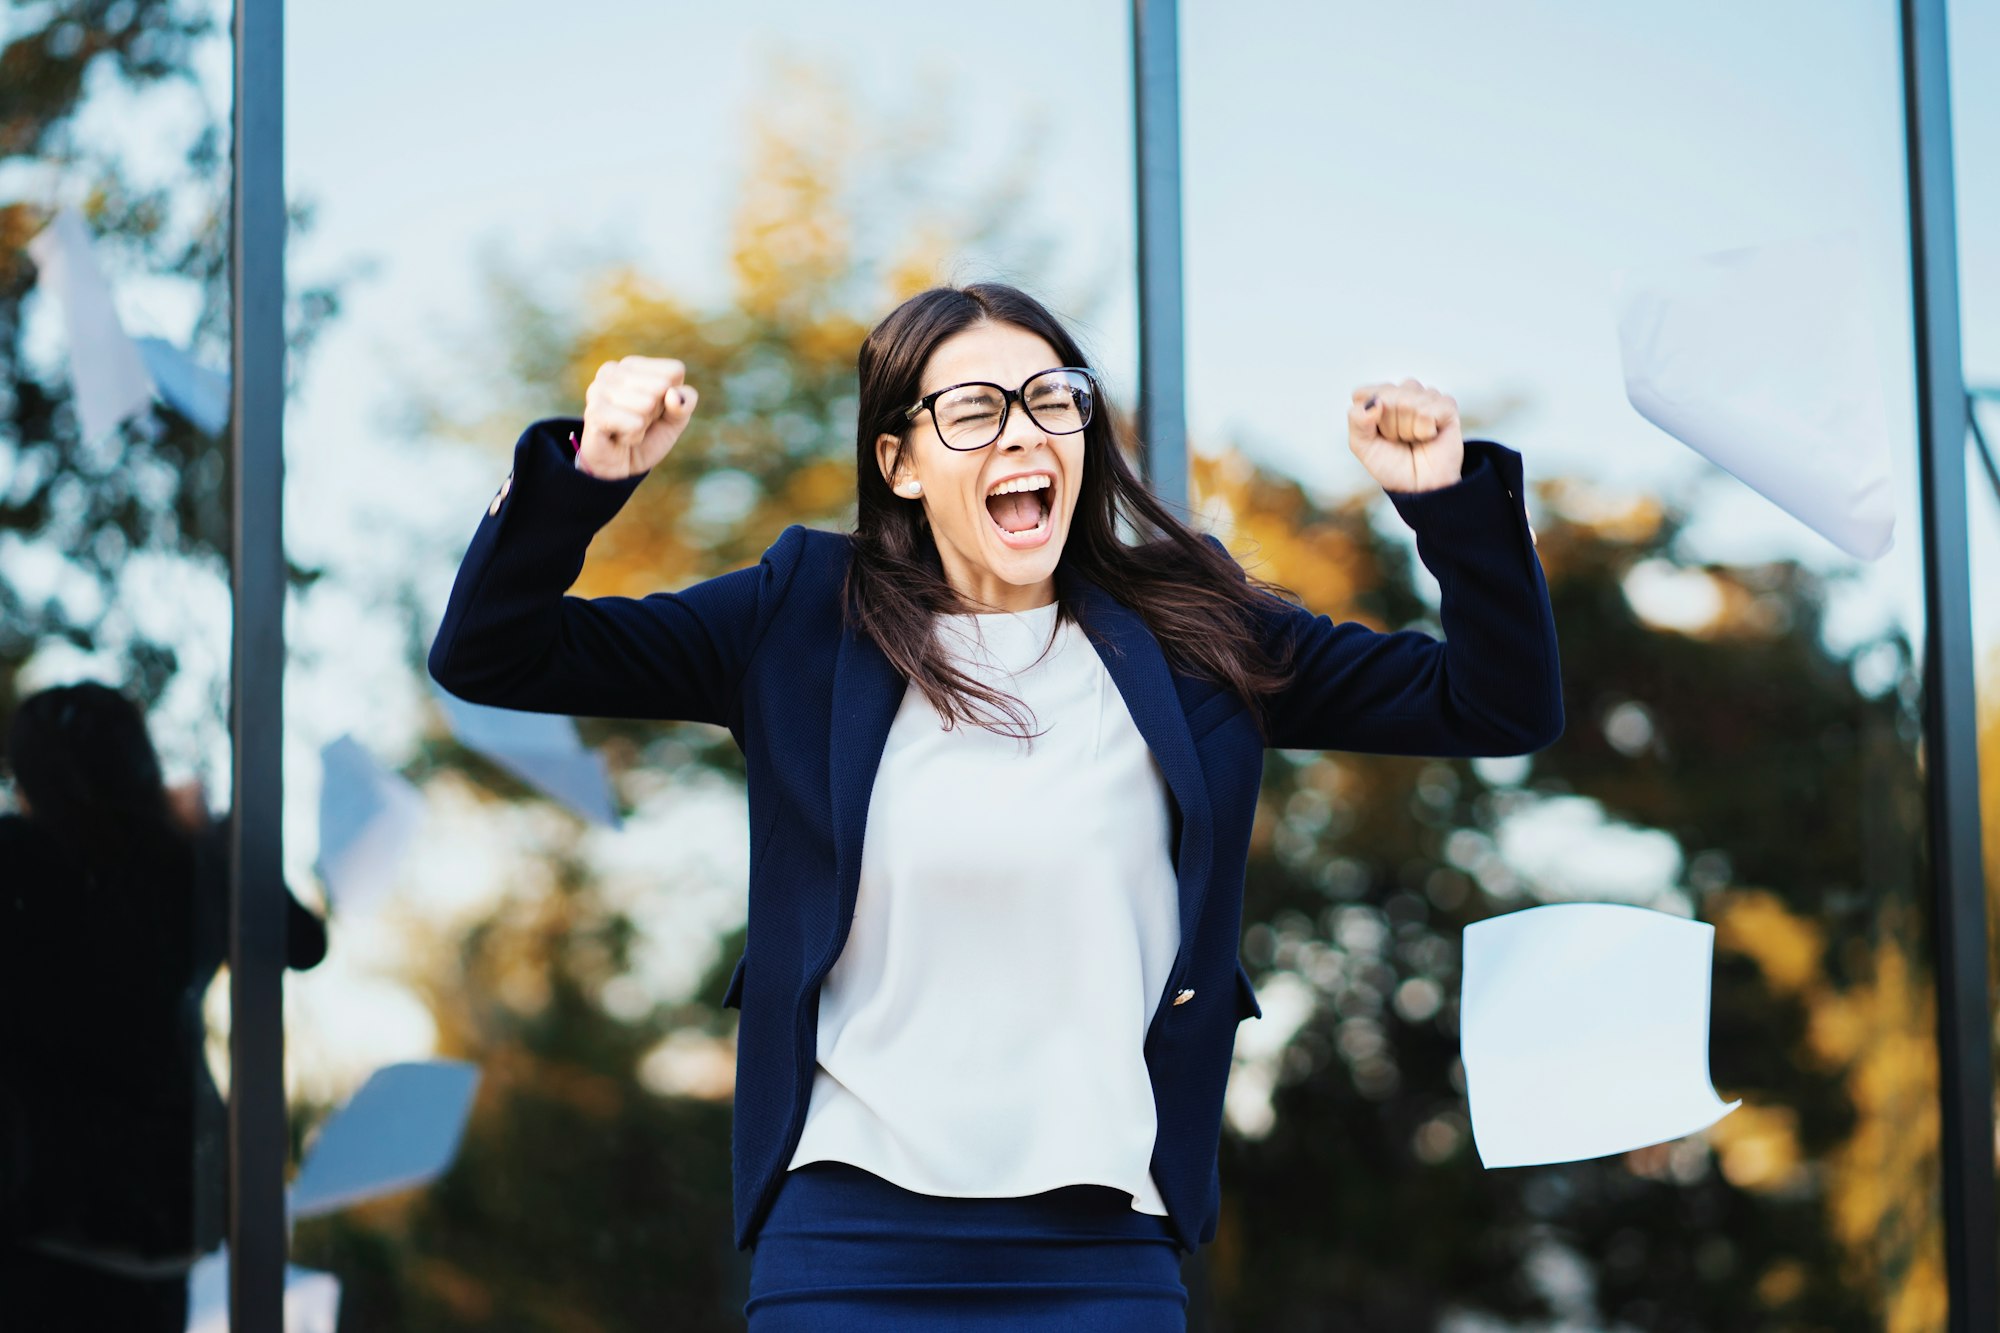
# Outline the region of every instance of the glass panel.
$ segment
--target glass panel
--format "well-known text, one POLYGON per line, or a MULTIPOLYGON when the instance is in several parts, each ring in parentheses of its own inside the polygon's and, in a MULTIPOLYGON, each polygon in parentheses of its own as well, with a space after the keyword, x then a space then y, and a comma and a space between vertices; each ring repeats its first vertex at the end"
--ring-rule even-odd
MULTIPOLYGON (((690 431, 592 542, 575 594, 644 596, 752 564, 790 522, 846 531, 854 521, 856 356, 862 334, 904 297, 938 281, 1014 280, 1075 321, 1112 397, 1128 410, 1135 385, 1128 12, 1120 6, 1032 3, 995 11, 873 1, 858 5, 616 11, 614 30, 525 4, 466 15, 404 4, 295 8, 288 16, 287 160, 298 202, 316 224, 291 253, 293 282, 340 286, 288 417, 288 553, 310 576, 288 629, 286 849, 298 879, 331 887, 329 959, 289 990, 287 1073, 303 1163, 297 1187, 320 1189, 330 1126, 380 1070, 404 1062, 463 1062, 480 1080, 462 1136, 442 1176, 362 1185, 300 1213, 293 1259, 340 1280, 343 1319, 359 1327, 490 1327, 503 1322, 740 1329, 749 1256, 732 1245, 730 1131, 736 1010, 720 1003, 744 945, 748 835, 740 753, 723 729, 702 725, 560 718, 553 740, 583 753, 561 786, 526 751, 480 739, 430 679, 426 660, 462 555, 490 504, 503 502, 516 441, 537 418, 579 414, 598 366, 626 354, 680 358, 701 398, 690 431)), ((450 1089, 417 1098, 452 1122, 450 1089)))
POLYGON ((2000 93, 1982 73, 2000 53, 2000 15, 1989 6, 1953 2, 1948 8, 1951 54, 1952 102, 1964 368, 1984 446, 1968 450, 1967 477, 1981 785, 1981 820, 1987 900, 1989 989, 2000 998, 2000 242, 2000 175, 1985 167, 2000 150, 2000 93))
MULTIPOLYGON (((1244 949, 1265 1013, 1241 1033, 1222 1171, 1225 1208, 1211 1266, 1218 1326, 1438 1328, 1943 1328, 1945 1301, 1934 1000, 1918 753, 1923 636, 1898 35, 1894 7, 1766 6, 1753 24, 1720 2, 1595 12, 1587 25, 1560 8, 1401 7, 1252 5, 1188 11, 1184 23, 1189 370, 1198 495, 1235 552, 1333 618, 1440 634, 1438 584, 1413 558, 1413 538, 1345 442, 1351 389, 1411 377, 1455 395, 1466 436, 1499 441, 1522 455, 1535 546, 1555 604, 1568 723, 1557 743, 1528 757, 1457 760, 1303 752, 1274 754, 1262 793, 1269 836, 1250 865, 1244 949), (1838 233, 1853 237, 1861 259, 1868 356, 1886 399, 1894 545, 1879 560, 1860 560, 1638 414, 1624 391, 1613 281, 1617 269, 1838 233), (1565 900, 1627 904, 1714 925, 1711 1081, 1738 1108, 1698 1133, 1614 1155, 1503 1170, 1481 1165, 1459 1049, 1461 932, 1477 920, 1565 900)), ((1834 436, 1731 435, 1760 458, 1784 448, 1806 469, 1834 436)))
POLYGON ((0 1327, 180 1330, 190 1323, 190 1272, 222 1244, 226 1214, 231 602, 227 424, 230 63, 229 24, 154 0, 14 7, 3 26, 9 128, 0 148, 0 716, 5 722, 6 813, 0 815, 0 1327))

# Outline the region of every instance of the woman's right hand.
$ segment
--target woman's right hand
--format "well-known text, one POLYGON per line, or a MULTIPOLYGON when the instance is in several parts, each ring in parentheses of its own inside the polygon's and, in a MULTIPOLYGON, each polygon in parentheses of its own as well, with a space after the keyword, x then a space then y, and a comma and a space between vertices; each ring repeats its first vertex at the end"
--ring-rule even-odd
POLYGON ((630 356, 602 364, 587 392, 578 458, 584 470, 599 479, 620 479, 645 472, 665 458, 688 425, 698 401, 698 392, 684 383, 684 364, 676 359, 630 356))

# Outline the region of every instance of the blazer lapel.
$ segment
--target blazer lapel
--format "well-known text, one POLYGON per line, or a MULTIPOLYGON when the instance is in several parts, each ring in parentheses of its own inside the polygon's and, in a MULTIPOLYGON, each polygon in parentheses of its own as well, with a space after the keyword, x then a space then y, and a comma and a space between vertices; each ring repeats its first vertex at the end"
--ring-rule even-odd
POLYGON ((839 947, 855 909, 862 847, 869 801, 886 740, 907 684, 873 640, 843 623, 833 677, 832 731, 829 746, 829 777, 839 904, 831 947, 839 947))
POLYGON ((1159 765, 1182 816, 1176 865, 1179 894, 1181 948, 1169 978, 1168 995, 1181 987, 1208 881, 1212 856, 1212 822, 1206 781, 1164 652, 1142 618, 1087 577, 1059 566, 1056 576, 1067 592, 1074 592, 1079 617, 1139 731, 1159 765))
MULTIPOLYGON (((1206 783, 1166 657, 1142 618, 1088 578, 1059 565, 1056 576, 1160 769, 1182 817, 1176 860, 1182 945, 1168 982, 1169 995, 1181 985, 1208 881, 1212 854, 1212 822, 1206 783)), ((833 676, 833 723, 829 746, 829 778, 840 905, 830 949, 838 949, 854 911, 868 805, 887 737, 907 684, 873 640, 843 625, 833 676)))

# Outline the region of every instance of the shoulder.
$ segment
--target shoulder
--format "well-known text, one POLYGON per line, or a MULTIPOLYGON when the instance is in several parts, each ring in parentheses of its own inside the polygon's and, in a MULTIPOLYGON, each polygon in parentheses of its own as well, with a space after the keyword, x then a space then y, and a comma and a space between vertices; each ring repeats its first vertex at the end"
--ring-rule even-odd
POLYGON ((819 561, 836 560, 843 563, 848 559, 854 546, 851 534, 818 529, 801 524, 789 525, 773 545, 774 550, 788 543, 796 544, 801 557, 819 561))
POLYGON ((801 524, 792 524, 785 529, 765 552, 764 561, 791 588, 803 582, 836 582, 843 577, 852 557, 853 540, 850 534, 817 529, 801 524))
POLYGON ((771 633, 789 641, 821 636, 838 624, 838 610, 855 543, 848 534, 793 524, 785 528, 766 550, 762 559, 764 591, 762 597, 760 642, 771 633))
POLYGON ((764 560, 790 565, 802 562, 822 563, 830 559, 845 560, 852 547, 852 540, 849 534, 828 531, 793 522, 783 529, 766 550, 764 560))

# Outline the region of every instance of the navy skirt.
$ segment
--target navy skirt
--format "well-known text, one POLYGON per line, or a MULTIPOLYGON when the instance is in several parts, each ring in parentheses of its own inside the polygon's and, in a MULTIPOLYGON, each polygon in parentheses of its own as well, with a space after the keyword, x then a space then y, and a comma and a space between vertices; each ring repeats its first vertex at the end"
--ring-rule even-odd
POLYGON ((1128 1192, 1101 1185, 1070 1185, 1028 1196, 993 1198, 945 1197, 912 1192, 850 1163, 821 1160, 789 1170, 752 1249, 749 1298, 743 1308, 751 1333, 846 1333, 850 1330, 920 1330, 936 1333, 1185 1333, 1188 1294, 1180 1276, 1181 1253, 1164 1217, 1133 1210, 1128 1192))

